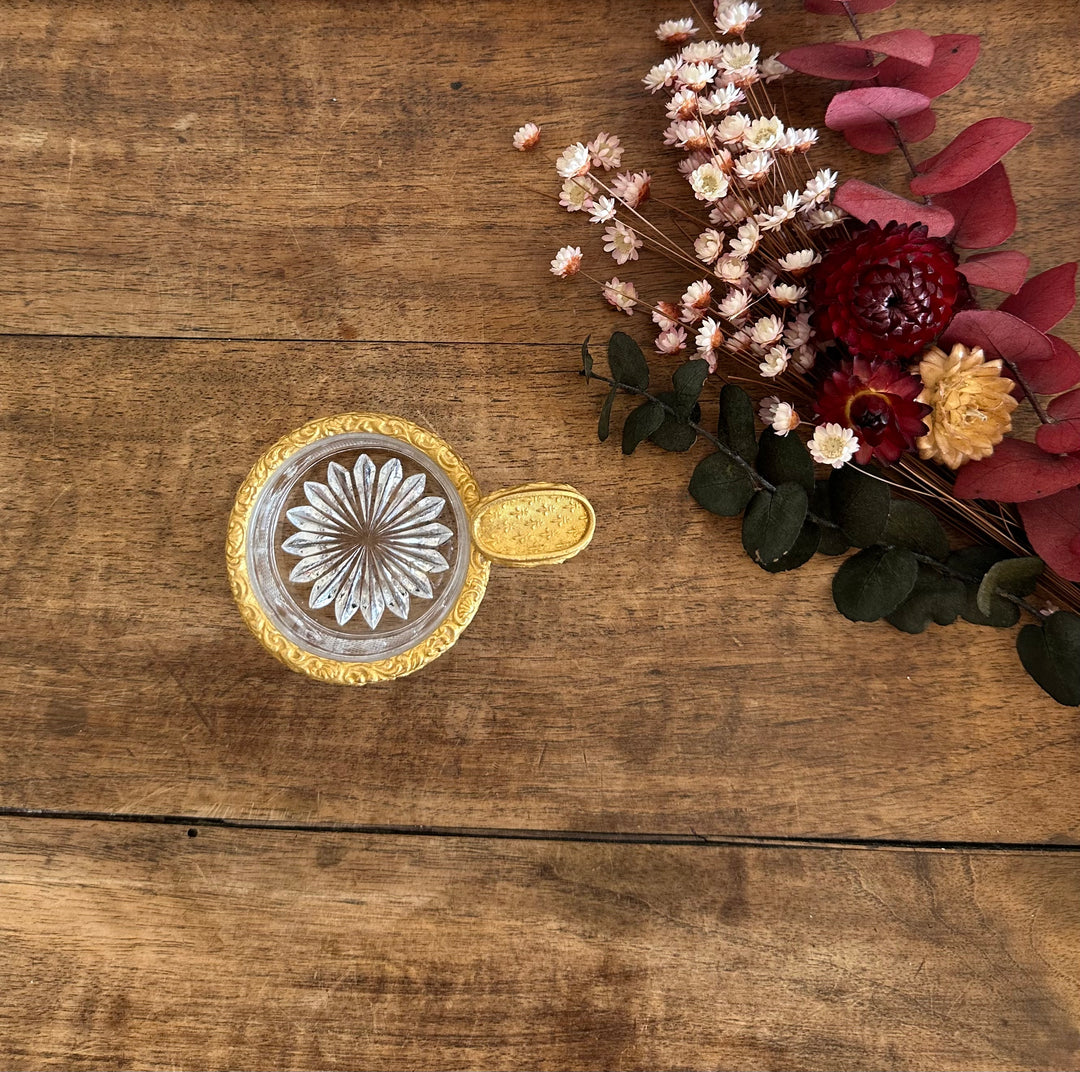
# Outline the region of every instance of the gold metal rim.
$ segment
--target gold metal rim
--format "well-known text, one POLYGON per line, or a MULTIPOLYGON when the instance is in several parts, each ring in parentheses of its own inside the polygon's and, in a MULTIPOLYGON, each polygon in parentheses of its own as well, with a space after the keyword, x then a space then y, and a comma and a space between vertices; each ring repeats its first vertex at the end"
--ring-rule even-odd
POLYGON ((407 442, 425 453, 441 469, 460 496, 470 517, 481 499, 477 483, 467 466, 443 439, 403 418, 373 413, 349 413, 313 421, 276 441, 255 463, 238 491, 229 521, 226 542, 226 558, 231 589, 244 622, 267 651, 291 669, 321 681, 353 685, 397 678, 415 672, 451 647, 474 616, 484 596, 491 566, 470 540, 470 557, 463 588, 453 608, 435 631, 417 645, 398 655, 371 662, 340 661, 309 653, 284 636, 270 620, 254 594, 247 568, 247 526, 257 498, 272 473, 298 450, 318 440, 343 433, 362 432, 382 434, 407 442))

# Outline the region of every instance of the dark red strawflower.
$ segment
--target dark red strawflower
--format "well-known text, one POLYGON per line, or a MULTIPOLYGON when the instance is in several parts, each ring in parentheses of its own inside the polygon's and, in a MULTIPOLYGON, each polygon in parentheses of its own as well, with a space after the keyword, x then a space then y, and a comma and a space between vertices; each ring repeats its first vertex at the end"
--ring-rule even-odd
POLYGON ((922 418, 931 411, 931 407, 915 400, 922 389, 921 380, 903 371, 894 363, 860 358, 844 362, 824 380, 819 389, 816 405, 819 423, 835 423, 854 431, 861 445, 854 459, 864 465, 873 458, 885 464, 892 464, 905 452, 914 449, 916 438, 926 434, 928 429, 922 418))
POLYGON ((883 228, 872 222, 828 251, 815 271, 812 298, 815 326, 823 342, 833 338, 843 343, 853 357, 876 357, 886 360, 902 360, 920 355, 945 329, 965 288, 957 269, 958 257, 945 241, 928 237, 926 226, 889 223, 883 228))

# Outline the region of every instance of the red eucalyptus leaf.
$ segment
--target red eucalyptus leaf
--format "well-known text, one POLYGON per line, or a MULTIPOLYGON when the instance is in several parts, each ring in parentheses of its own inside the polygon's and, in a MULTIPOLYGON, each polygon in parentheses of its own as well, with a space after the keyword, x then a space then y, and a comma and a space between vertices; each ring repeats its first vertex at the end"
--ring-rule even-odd
POLYGON ((971 182, 957 189, 934 196, 934 203, 949 210, 957 221, 952 238, 955 245, 968 249, 985 248, 999 244, 1011 236, 1016 227, 1017 213, 1005 167, 1000 161, 971 182))
POLYGON ((1022 440, 1007 438, 997 445, 989 457, 966 464, 958 472, 952 493, 960 499, 982 499, 1000 502, 1025 502, 1046 497, 1080 484, 1080 455, 1049 455, 1034 444, 1022 440))
POLYGON ((1068 262, 1045 271, 1033 277, 1014 295, 1003 301, 1000 309, 1016 316, 1043 331, 1047 331, 1061 321, 1072 309, 1076 301, 1075 284, 1077 262, 1068 262))
POLYGON ((838 42, 842 47, 854 50, 868 50, 904 60, 924 68, 930 65, 934 58, 935 52, 934 40, 922 31, 911 29, 903 29, 875 35, 857 40, 838 42))
POLYGON ((1036 432, 1036 443, 1042 449, 1050 453, 1068 453, 1080 451, 1080 390, 1073 390, 1054 399, 1047 405, 1047 413, 1055 423, 1040 425, 1036 432))
POLYGON ((836 192, 833 199, 834 203, 859 221, 866 223, 876 222, 883 226, 891 221, 906 224, 924 223, 931 237, 944 237, 952 230, 954 223, 951 213, 942 208, 910 201, 891 192, 857 179, 852 179, 845 182, 836 192))
MULTIPOLYGON (((976 122, 963 131, 942 151, 916 165, 920 174, 911 181, 910 188, 917 195, 931 195, 957 189, 975 179, 995 164, 1033 129, 1030 124, 1002 117, 991 117, 976 122)), ((850 92, 867 92, 870 90, 855 90, 850 92)))
POLYGON ((1019 509, 1026 532, 1034 550, 1047 566, 1066 580, 1080 581, 1080 489, 1073 487, 1043 499, 1020 504, 1019 509))
POLYGON ((1005 250, 978 254, 970 257, 958 266, 958 270, 968 281, 969 285, 985 287, 1014 294, 1022 287, 1024 279, 1030 266, 1030 259, 1022 252, 1005 250))
POLYGON ((941 340, 945 344, 962 343, 969 346, 980 346, 989 358, 1003 358, 1010 361, 1034 355, 1047 360, 1052 356, 1052 345, 1046 335, 1013 315, 996 310, 971 309, 959 312, 952 319, 941 340))
POLYGON ((804 0, 804 6, 807 11, 814 13, 845 16, 848 8, 852 14, 860 14, 873 12, 886 9, 894 4, 897 0, 847 0, 846 4, 838 0, 804 0))
POLYGON ((896 86, 920 92, 933 99, 952 89, 966 77, 977 59, 980 43, 977 35, 952 34, 933 37, 934 55, 928 68, 896 57, 885 58, 875 70, 880 84, 896 86))
POLYGON ((922 94, 900 88, 879 86, 853 89, 836 94, 828 106, 825 117, 826 125, 832 129, 842 131, 855 126, 875 125, 884 120, 893 120, 925 110, 930 100, 922 94))
POLYGON ((841 44, 819 43, 792 49, 779 55, 779 61, 796 71, 812 76, 847 81, 859 81, 875 77, 876 70, 872 62, 872 55, 865 51, 852 50, 841 44))
MULTIPOLYGON (((860 151, 883 155, 896 149, 898 144, 896 136, 889 123, 881 122, 873 125, 851 127, 843 132, 847 142, 860 151)), ((922 141, 932 133, 936 125, 936 117, 933 111, 928 108, 921 112, 898 119, 897 124, 901 134, 909 144, 922 141)))
POLYGON ((1035 391, 1044 394, 1055 394, 1072 389, 1080 382, 1080 355, 1066 340, 1054 335, 1048 335, 1052 348, 1052 355, 1050 360, 1041 364, 1036 370, 1029 365, 1021 366, 1024 376, 1035 391))

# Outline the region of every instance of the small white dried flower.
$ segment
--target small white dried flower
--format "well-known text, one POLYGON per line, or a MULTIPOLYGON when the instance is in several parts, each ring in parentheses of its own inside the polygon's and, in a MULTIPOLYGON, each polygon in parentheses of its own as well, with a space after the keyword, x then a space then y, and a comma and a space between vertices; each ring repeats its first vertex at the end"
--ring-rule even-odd
POLYGON ((778 261, 778 265, 781 269, 798 278, 806 274, 814 264, 820 263, 820 256, 812 249, 802 249, 785 255, 778 261))
POLYGON ((688 178, 696 198, 703 201, 714 202, 727 195, 729 187, 729 181, 726 175, 712 162, 708 162, 697 168, 688 178))
POLYGON ((713 40, 691 42, 684 46, 679 54, 679 59, 684 63, 709 63, 715 67, 723 47, 720 42, 713 40))
POLYGON ((787 306, 795 305, 805 297, 807 292, 806 288, 788 284, 774 284, 768 288, 767 293, 780 304, 787 306))
POLYGON ((761 11, 756 2, 744 3, 740 2, 730 3, 717 2, 714 7, 716 28, 723 34, 740 35, 744 33, 750 23, 761 17, 761 11))
POLYGON ((735 166, 735 174, 748 185, 755 185, 763 182, 772 166, 774 159, 770 152, 760 151, 756 151, 744 154, 736 159, 735 166))
POLYGON ((539 143, 541 130, 539 125, 529 122, 518 128, 513 137, 513 147, 520 151, 530 151, 539 143))
POLYGON ((721 255, 724 240, 722 235, 714 229, 710 228, 699 234, 694 243, 695 255, 699 260, 706 264, 711 264, 721 255))
POLYGON ((828 200, 838 181, 837 173, 830 169, 822 169, 817 172, 807 185, 800 195, 802 205, 816 205, 828 200))
POLYGON ((794 132, 795 136, 795 151, 802 153, 806 153, 817 143, 818 137, 818 131, 814 128, 800 128, 794 132))
POLYGON ((564 178, 570 178, 584 175, 589 171, 591 164, 590 155, 588 149, 584 144, 579 142, 567 147, 557 160, 556 167, 558 174, 564 178))
POLYGON ((664 144, 687 150, 704 150, 709 147, 710 131, 700 120, 676 120, 667 127, 664 133, 664 144))
POLYGON ((718 306, 720 314, 729 321, 734 322, 741 320, 745 315, 752 301, 751 295, 743 289, 735 287, 730 290, 721 301, 718 306))
POLYGON ((558 250, 555 257, 551 262, 551 272, 561 278, 568 278, 576 274, 580 267, 582 256, 582 250, 578 247, 564 246, 558 250))
POLYGON ((647 76, 641 81, 653 94, 662 88, 668 87, 674 84, 679 63, 678 59, 670 57, 659 64, 652 67, 647 76))
POLYGON ((680 319, 686 324, 694 324, 702 319, 712 300, 712 286, 707 280, 693 282, 680 298, 680 319))
POLYGON ((748 270, 746 262, 742 258, 728 254, 720 257, 717 261, 714 269, 718 278, 731 285, 738 285, 748 278, 748 270))
POLYGON ((815 363, 817 354, 811 346, 799 346, 792 350, 791 362, 793 367, 798 371, 802 373, 810 372, 815 363))
POLYGON ((757 249, 760 242, 760 228, 754 219, 748 219, 739 227, 735 238, 729 240, 729 248, 731 253, 736 256, 745 259, 751 256, 757 249))
POLYGON ((698 102, 699 111, 703 115, 719 115, 726 114, 734 106, 745 101, 745 94, 742 89, 734 85, 728 84, 713 90, 710 94, 699 97, 698 102))
POLYGON ((810 314, 806 312, 799 312, 793 320, 789 320, 785 329, 784 336, 785 343, 794 350, 808 343, 812 334, 812 329, 810 325, 810 314))
POLYGON ((766 212, 756 214, 755 219, 764 231, 772 231, 780 229, 784 224, 795 218, 800 204, 800 195, 792 191, 786 191, 781 203, 773 206, 766 212))
POLYGON ((816 427, 813 436, 807 444, 809 451, 816 462, 838 469, 855 456, 859 449, 860 444, 853 430, 834 423, 826 423, 825 425, 816 427))
POLYGON ((787 368, 790 356, 785 347, 778 345, 774 345, 766 351, 762 360, 759 365, 759 369, 763 377, 774 378, 782 374, 787 368))
POLYGON ((692 18, 687 17, 674 20, 667 20, 661 23, 656 31, 656 36, 664 45, 672 47, 680 46, 684 44, 697 34, 698 30, 694 23, 692 18))
POLYGON ((784 124, 777 116, 756 118, 744 132, 742 140, 744 145, 749 149, 768 150, 775 148, 784 132, 784 124))
POLYGON ((686 349, 687 341, 687 334, 684 328, 676 325, 661 331, 657 336, 655 344, 656 351, 661 354, 673 354, 686 349))
POLYGON ((833 205, 815 207, 805 212, 803 217, 808 227, 813 230, 819 230, 833 226, 847 217, 847 213, 833 205))
POLYGON ((766 396, 759 405, 758 414, 760 419, 764 425, 771 426, 778 435, 785 436, 799 426, 801 422, 797 413, 789 403, 783 402, 776 396, 766 396))
POLYGON ((623 149, 617 136, 601 132, 587 147, 590 154, 591 162, 593 166, 601 167, 605 170, 611 170, 620 166, 623 149))
POLYGON ((758 58, 760 54, 758 46, 743 42, 724 44, 719 59, 723 82, 743 86, 748 86, 759 80, 758 58))
POLYGON ((702 321, 696 336, 695 342, 699 351, 718 351, 722 348, 725 336, 720 323, 712 317, 707 317, 702 321))
POLYGON ((687 120, 693 118, 699 109, 699 97, 694 91, 688 88, 681 88, 670 98, 666 108, 666 117, 671 120, 687 120))
POLYGON ((726 144, 733 144, 740 143, 751 122, 750 118, 740 112, 727 115, 715 128, 715 137, 726 144))
POLYGON ((718 73, 715 67, 707 63, 685 63, 679 67, 677 74, 678 83, 700 93, 708 85, 714 81, 718 73))
MULTIPOLYGON (((774 315, 768 315, 755 320, 750 333, 751 341, 758 346, 767 347, 775 343, 781 338, 784 328, 784 318, 774 315)), ((780 347, 784 352, 785 365, 789 355, 786 349, 780 347)))
POLYGON ((760 72, 763 79, 768 83, 774 82, 791 72, 791 68, 788 67, 779 60, 778 53, 770 56, 763 60, 760 65, 760 72))
POLYGON ((594 200, 590 213, 590 222, 599 224, 607 222, 614 218, 616 214, 616 203, 613 198, 606 196, 601 196, 594 200))
POLYGON ((628 315, 632 315, 634 307, 637 303, 637 290, 632 282, 621 282, 616 276, 601 286, 603 296, 612 306, 628 315))
POLYGON ((621 265, 629 261, 638 259, 638 250, 642 247, 643 243, 634 230, 621 221, 617 221, 605 229, 603 247, 605 251, 610 253, 617 264, 621 265))
POLYGON ((764 268, 753 276, 751 281, 754 291, 759 295, 766 295, 777 278, 777 273, 769 268, 764 268))

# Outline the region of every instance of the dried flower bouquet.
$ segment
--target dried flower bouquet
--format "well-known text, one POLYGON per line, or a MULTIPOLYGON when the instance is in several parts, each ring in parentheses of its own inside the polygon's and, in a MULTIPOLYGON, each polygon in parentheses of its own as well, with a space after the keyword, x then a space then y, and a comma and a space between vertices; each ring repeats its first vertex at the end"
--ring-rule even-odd
MULTIPOLYGON (((1080 357, 1051 330, 1074 306, 1075 262, 1028 277, 1029 258, 1015 250, 993 250, 1013 234, 1017 215, 1002 159, 1032 128, 1002 116, 979 119, 924 160, 913 148, 936 129, 933 101, 966 78, 979 53, 978 37, 903 29, 866 36, 858 17, 889 7, 897 0, 803 0, 807 11, 847 18, 852 40, 803 46, 768 58, 745 35, 761 14, 758 4, 715 0, 710 17, 662 22, 656 37, 675 53, 651 67, 642 82, 667 103, 663 138, 694 197, 685 205, 656 205, 647 171, 622 170, 623 146, 608 132, 569 146, 558 156, 559 204, 602 228, 602 246, 625 277, 644 250, 665 257, 679 272, 670 294, 641 294, 630 279, 591 277, 580 245, 563 246, 550 263, 555 276, 591 278, 613 310, 652 319, 656 359, 672 367, 670 391, 650 389, 650 365, 635 339, 615 331, 606 347, 611 376, 596 372, 587 339, 582 347, 582 373, 610 385, 598 421, 600 439, 607 439, 615 398, 622 392, 641 399, 622 424, 622 448, 629 455, 643 441, 684 452, 701 437, 714 448, 695 465, 688 488, 699 505, 721 516, 742 516, 743 549, 772 573, 797 568, 818 553, 845 557, 832 583, 836 608, 855 622, 883 619, 909 633, 958 620, 1006 628, 1029 616, 1016 638, 1021 663, 1039 685, 1062 704, 1080 705, 1080 357), (900 152, 910 168, 911 199, 811 162, 819 131, 787 126, 774 104, 775 82, 801 74, 844 82, 829 104, 823 122, 870 155, 900 152), (716 431, 702 425, 699 400, 719 382, 716 431), (1013 421, 1023 408, 1037 424, 1033 437, 1016 434, 1013 421), (954 550, 941 518, 967 543, 954 550), (1007 296, 993 308, 985 295, 993 289, 1007 296), (705 40, 698 21, 717 33, 705 40)), ((514 148, 527 152, 539 145, 540 128, 528 122, 513 137, 514 148)))

